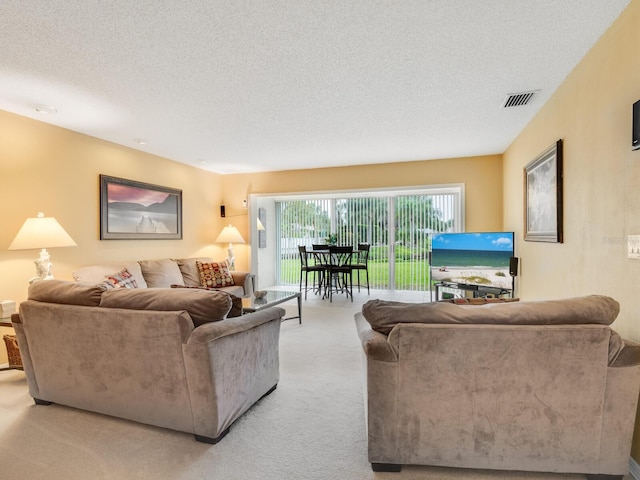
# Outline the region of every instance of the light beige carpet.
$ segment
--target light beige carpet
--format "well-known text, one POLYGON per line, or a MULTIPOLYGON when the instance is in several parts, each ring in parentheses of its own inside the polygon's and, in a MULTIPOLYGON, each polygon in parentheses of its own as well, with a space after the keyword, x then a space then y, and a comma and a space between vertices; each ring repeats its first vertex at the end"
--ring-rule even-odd
MULTIPOLYGON (((582 475, 543 474, 422 467, 405 467, 401 473, 373 473, 367 460, 363 406, 362 361, 352 315, 360 306, 336 297, 332 305, 310 299, 303 307, 303 325, 292 319, 283 323, 281 333, 281 378, 277 390, 257 404, 233 425, 228 435, 217 446, 195 442, 192 435, 148 426, 56 405, 36 407, 28 394, 24 373, 17 371, 0 371, 0 480, 70 480, 163 479, 254 480, 270 479, 293 480, 356 480, 375 479, 388 480, 447 479, 478 480, 501 479, 562 480, 584 479, 582 475)), ((296 307, 286 304, 287 312, 292 315, 296 307)))

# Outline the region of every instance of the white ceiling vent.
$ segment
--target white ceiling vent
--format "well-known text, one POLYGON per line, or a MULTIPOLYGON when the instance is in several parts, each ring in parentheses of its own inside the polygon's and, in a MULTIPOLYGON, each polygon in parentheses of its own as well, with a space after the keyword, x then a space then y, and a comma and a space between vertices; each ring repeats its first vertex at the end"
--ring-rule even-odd
POLYGON ((503 101, 502 108, 514 107, 527 105, 540 90, 534 90, 532 91, 524 92, 508 94, 503 101))

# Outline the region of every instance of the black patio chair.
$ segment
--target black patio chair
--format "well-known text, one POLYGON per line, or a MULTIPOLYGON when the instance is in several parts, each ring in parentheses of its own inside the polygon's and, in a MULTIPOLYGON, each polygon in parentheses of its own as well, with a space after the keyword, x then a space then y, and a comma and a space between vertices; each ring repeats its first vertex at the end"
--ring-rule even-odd
POLYGON ((352 246, 329 246, 330 262, 327 267, 326 280, 330 302, 332 302, 332 298, 333 292, 345 291, 347 296, 351 297, 353 303, 353 288, 352 263, 354 251, 352 246))
POLYGON ((309 263, 310 253, 306 250, 306 246, 302 245, 298 247, 301 264, 300 277, 300 292, 303 292, 302 286, 303 274, 304 276, 304 289, 305 299, 307 299, 307 292, 310 290, 314 290, 318 293, 322 290, 322 286, 324 282, 325 266, 320 264, 313 264, 309 263), (313 283, 311 287, 308 286, 308 277, 309 273, 313 273, 313 283))
POLYGON ((360 291, 361 286, 365 286, 361 283, 360 276, 360 272, 364 270, 366 281, 367 293, 370 294, 369 282, 368 259, 369 261, 370 244, 358 244, 358 248, 356 254, 356 259, 352 264, 352 268, 357 274, 357 283, 358 291, 360 291))

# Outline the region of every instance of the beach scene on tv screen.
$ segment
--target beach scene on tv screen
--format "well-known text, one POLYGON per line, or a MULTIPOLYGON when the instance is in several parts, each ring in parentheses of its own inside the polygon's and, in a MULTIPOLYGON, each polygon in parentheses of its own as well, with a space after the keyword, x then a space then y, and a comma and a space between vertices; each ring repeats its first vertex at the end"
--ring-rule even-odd
POLYGON ((438 282, 466 283, 510 289, 512 285, 512 279, 509 273, 509 262, 514 253, 514 237, 513 232, 483 232, 481 233, 447 233, 434 235, 432 239, 432 260, 431 264, 432 280, 438 282))

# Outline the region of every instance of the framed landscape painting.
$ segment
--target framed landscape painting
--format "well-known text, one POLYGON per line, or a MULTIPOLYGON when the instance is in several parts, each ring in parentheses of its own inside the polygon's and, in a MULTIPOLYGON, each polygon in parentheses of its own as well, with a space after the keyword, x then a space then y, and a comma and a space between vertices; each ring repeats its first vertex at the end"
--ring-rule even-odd
POLYGON ((559 140, 524 167, 525 215, 525 241, 531 241, 563 243, 563 175, 562 140, 559 140))
POLYGON ((182 191, 175 189, 100 174, 100 240, 121 239, 182 239, 182 191))

